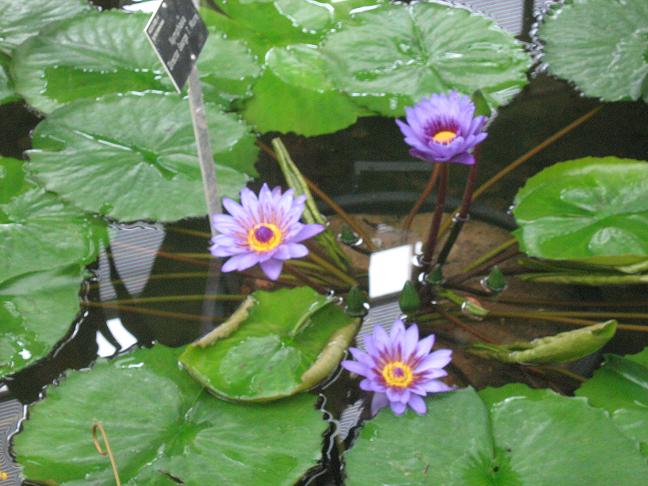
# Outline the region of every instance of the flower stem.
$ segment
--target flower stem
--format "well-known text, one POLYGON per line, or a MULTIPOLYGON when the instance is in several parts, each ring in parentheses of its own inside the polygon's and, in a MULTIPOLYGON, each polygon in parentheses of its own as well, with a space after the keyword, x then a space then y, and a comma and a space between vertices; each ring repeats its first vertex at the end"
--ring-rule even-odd
POLYGON ((132 304, 155 303, 173 302, 186 301, 184 302, 209 300, 210 301, 221 301, 225 302, 232 301, 241 301, 245 299, 247 295, 239 294, 231 294, 227 295, 223 294, 194 294, 192 295, 171 295, 165 296, 143 297, 106 301, 107 304, 132 304))
MULTIPOLYGON (((474 191, 472 199, 476 199, 487 190, 494 185, 511 172, 516 169, 534 156, 566 135, 587 121, 595 115, 602 109, 604 105, 599 105, 560 130, 556 132, 505 167, 474 191)), ((449 226, 449 222, 441 227, 440 233, 444 234, 447 230, 449 226)))
POLYGON ((402 228, 403 231, 408 231, 416 215, 427 198, 431 193, 435 186, 441 169, 441 164, 435 164, 434 168, 431 173, 430 177, 424 189, 416 202, 411 209, 403 223, 402 228))
POLYGON ((449 278, 447 282, 448 285, 458 285, 475 276, 479 275, 492 266, 503 262, 519 254, 519 251, 517 247, 511 247, 495 257, 487 261, 468 272, 460 273, 449 278))
POLYGON ((453 226, 451 232, 440 253, 437 260, 437 265, 443 265, 446 261, 448 256, 462 229, 464 224, 467 220, 477 175, 477 170, 478 164, 477 153, 475 153, 475 163, 470 167, 464 191, 462 202, 458 213, 456 213, 452 220, 453 226))
POLYGON ((470 334, 485 342, 492 344, 496 344, 496 342, 491 339, 487 336, 474 329, 474 328, 466 324, 458 318, 452 315, 445 310, 440 306, 436 306, 434 309, 446 319, 461 329, 470 334))
POLYGON ((202 322, 204 321, 204 317, 200 315, 174 312, 165 311, 140 307, 132 307, 127 305, 98 302, 87 301, 82 304, 87 307, 103 308, 116 309, 124 312, 161 317, 176 319, 181 320, 202 322))
MULTIPOLYGON (((499 310, 489 309, 489 315, 493 317, 524 318, 534 320, 542 320, 570 325, 580 327, 593 325, 599 323, 596 321, 554 316, 548 313, 528 311, 521 311, 499 310)), ((630 325, 618 324, 617 329, 620 330, 642 332, 648 332, 648 326, 636 325, 630 325)))
POLYGON ((427 240, 424 250, 423 261, 424 271, 429 271, 434 253, 441 223, 444 211, 448 184, 448 170, 447 163, 441 163, 439 187, 437 193, 436 205, 427 240))
POLYGON ((492 258, 498 255, 505 250, 517 243, 517 238, 511 238, 505 242, 488 252, 476 259, 467 266, 462 269, 462 272, 466 272, 470 271, 486 262, 492 258))

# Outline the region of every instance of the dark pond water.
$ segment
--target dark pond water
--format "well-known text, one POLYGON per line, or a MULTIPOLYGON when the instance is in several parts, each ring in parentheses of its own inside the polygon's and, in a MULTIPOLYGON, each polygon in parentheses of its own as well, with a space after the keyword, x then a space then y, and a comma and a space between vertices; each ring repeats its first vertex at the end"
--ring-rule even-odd
MULTIPOLYGON (((155 342, 176 346, 191 342, 229 315, 238 303, 209 300, 205 295, 219 293, 236 294, 252 290, 250 281, 234 276, 218 276, 207 257, 207 220, 192 220, 170 225, 144 224, 114 227, 110 245, 92 268, 96 277, 85 285, 82 294, 84 309, 66 337, 47 359, 7 379, 0 391, 0 436, 4 449, 0 447, 0 468, 8 471, 6 437, 15 429, 15 417, 22 415, 22 405, 38 400, 46 386, 55 382, 68 370, 88 367, 99 356, 112 356, 138 345, 150 345, 155 342)), ((293 157, 305 174, 342 204, 367 212, 404 214, 425 184, 430 170, 426 164, 411 160, 393 119, 366 118, 351 127, 333 135, 309 138, 286 134, 282 137, 293 157)), ((589 121, 543 151, 480 199, 478 206, 487 212, 503 214, 510 205, 515 193, 528 177, 552 163, 590 155, 599 156, 611 155, 642 159, 648 158, 648 107, 642 103, 616 103, 607 105, 589 121)), ((597 105, 596 101, 582 98, 567 84, 539 75, 514 102, 500 111, 481 150, 480 180, 484 181, 505 165, 597 105)), ((365 414, 362 394, 341 375, 312 393, 320 395, 325 408, 339 421, 338 433, 342 439, 350 440, 349 428, 365 414)), ((19 157, 30 147, 29 133, 40 120, 23 105, 17 103, 0 107, 0 155, 19 157)), ((309 476, 309 484, 343 484, 334 440, 323 440, 324 463, 309 476)), ((279 169, 271 158, 261 153, 257 167, 261 175, 259 180, 275 185, 283 182, 279 169)), ((449 195, 459 198, 462 190, 462 178, 456 176, 449 195)), ((273 134, 262 137, 269 144, 273 134)))

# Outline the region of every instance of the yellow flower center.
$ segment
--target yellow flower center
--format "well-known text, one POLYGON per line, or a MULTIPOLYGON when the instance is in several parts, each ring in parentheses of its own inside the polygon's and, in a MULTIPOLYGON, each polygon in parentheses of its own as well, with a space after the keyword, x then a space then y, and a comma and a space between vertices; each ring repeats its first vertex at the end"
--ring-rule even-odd
POLYGON ((387 386, 402 388, 408 387, 412 382, 414 378, 412 371, 409 365, 400 361, 387 363, 381 372, 387 386))
POLYGON ((446 145, 452 142, 456 138, 457 134, 456 132, 445 130, 436 133, 432 138, 433 141, 442 144, 446 145))
POLYGON ((248 243, 251 249, 258 252, 267 252, 276 248, 282 241, 283 235, 280 229, 275 225, 271 223, 263 223, 253 226, 248 232, 248 243))

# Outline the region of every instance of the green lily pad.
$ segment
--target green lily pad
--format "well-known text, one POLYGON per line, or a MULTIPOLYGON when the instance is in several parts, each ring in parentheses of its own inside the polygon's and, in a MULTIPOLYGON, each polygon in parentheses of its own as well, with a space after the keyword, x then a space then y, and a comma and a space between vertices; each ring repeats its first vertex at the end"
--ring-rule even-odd
POLYGON ((75 266, 26 274, 0 283, 0 378, 8 374, 16 372, 35 361, 44 357, 52 351, 55 344, 63 338, 73 322, 80 309, 79 298, 80 285, 85 275, 84 269, 75 266))
POLYGON ((0 0, 0 38, 0 51, 10 55, 14 48, 29 38, 37 34, 42 28, 51 23, 64 19, 92 10, 92 8, 87 0, 30 0, 26 1, 0 0))
POLYGON ((323 42, 322 49, 327 58, 329 75, 337 87, 358 98, 358 102, 384 114, 397 116, 403 114, 405 106, 433 93, 454 89, 469 95, 478 89, 493 106, 505 104, 527 83, 526 72, 530 65, 530 58, 512 35, 497 27, 491 20, 462 8, 453 7, 439 3, 419 3, 411 5, 388 5, 358 13, 351 21, 344 23, 342 28, 328 35, 323 42))
MULTIPOLYGON (((176 92, 174 88, 146 38, 142 33, 149 16, 145 14, 111 11, 78 16, 50 27, 40 35, 30 40, 15 51, 13 65, 16 90, 33 106, 42 112, 48 113, 70 101, 117 93, 154 91, 159 92, 176 92)), ((254 58, 242 43, 225 39, 219 33, 211 33, 197 64, 204 84, 206 101, 228 105, 233 100, 247 95, 253 81, 261 72, 254 58)))
MULTIPOLYGON (((189 107, 186 101, 174 95, 154 94, 136 95, 110 95, 99 100, 81 100, 59 109, 38 125, 33 134, 34 150, 29 151, 31 172, 48 188, 87 211, 97 212, 122 221, 149 219, 168 221, 207 214, 189 107)), ((223 113, 214 105, 206 104, 206 110, 212 148, 217 165, 220 196, 236 197, 249 178, 245 173, 254 173, 253 167, 257 154, 254 138, 246 126, 233 115, 223 113)))
POLYGON ((607 355, 603 366, 595 372, 593 377, 576 390, 575 395, 587 398, 592 406, 603 408, 608 411, 619 428, 629 437, 641 443, 644 454, 648 456, 648 347, 638 354, 622 356, 607 355))
POLYGON ((237 405, 218 400, 206 392, 176 365, 179 351, 158 345, 151 350, 140 350, 113 360, 100 360, 91 371, 71 372, 60 385, 50 387, 44 400, 30 407, 29 420, 23 423, 22 431, 14 437, 14 451, 27 479, 64 486, 114 483, 109 461, 95 450, 90 431, 95 422, 101 422, 107 434, 123 484, 134 485, 169 484, 170 477, 180 480, 187 486, 203 486, 207 484, 247 485, 254 484, 291 485, 319 459, 323 432, 328 428, 320 412, 315 409, 313 396, 305 395, 270 405, 237 405))
POLYGON ((515 232, 520 248, 530 256, 552 260, 572 260, 591 264, 632 266, 648 259, 648 198, 644 197, 648 189, 648 162, 610 157, 601 158, 587 157, 582 159, 555 164, 529 179, 526 184, 516 195, 513 213, 519 228, 515 232))
POLYGON ((22 161, 0 157, 0 284, 22 274, 51 269, 72 264, 87 264, 94 260, 98 252, 100 239, 104 236, 102 223, 86 215, 76 208, 63 202, 52 194, 48 193, 26 178, 22 161))
POLYGON ((346 454, 347 485, 381 484, 386 485, 457 484, 468 486, 481 486, 486 484, 521 485, 568 484, 572 477, 585 484, 640 484, 648 471, 648 466, 634 443, 621 434, 605 412, 588 406, 584 400, 564 397, 548 392, 519 392, 518 385, 503 392, 497 392, 486 397, 486 406, 474 390, 468 389, 430 397, 427 401, 428 413, 423 417, 409 411, 399 418, 385 408, 373 419, 364 425, 353 447, 346 454))
POLYGON ((574 83, 584 94, 607 101, 634 100, 641 98, 648 103, 648 3, 643 0, 579 0, 566 2, 558 8, 549 10, 539 30, 539 36, 544 45, 543 61, 547 64, 551 73, 574 83))
POLYGON ((204 385, 214 394, 225 399, 241 401, 269 401, 296 394, 314 386, 330 375, 338 365, 359 327, 359 320, 349 317, 329 298, 319 295, 312 288, 302 287, 293 289, 284 289, 273 292, 258 291, 253 293, 232 316, 229 320, 200 340, 189 346, 180 358, 182 364, 196 380, 204 385))
POLYGON ((0 105, 19 99, 19 96, 15 92, 11 78, 9 74, 9 68, 10 58, 2 53, 0 51, 0 105))
POLYGON ((355 123, 358 115, 358 109, 348 96, 335 90, 324 71, 324 62, 316 46, 302 44, 279 48, 271 48, 266 55, 266 69, 260 80, 254 85, 252 98, 247 102, 244 117, 260 131, 294 132, 302 135, 311 136, 334 132, 355 123))

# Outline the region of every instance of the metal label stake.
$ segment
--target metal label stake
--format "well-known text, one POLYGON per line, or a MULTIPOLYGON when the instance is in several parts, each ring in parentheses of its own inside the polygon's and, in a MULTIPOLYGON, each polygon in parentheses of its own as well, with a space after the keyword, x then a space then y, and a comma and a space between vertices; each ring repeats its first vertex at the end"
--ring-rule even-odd
MULTIPOLYGON (((189 82, 189 102, 202 178, 205 197, 209 215, 223 213, 217 185, 215 165, 210 144, 207 121, 201 86, 196 63, 199 55, 207 39, 208 31, 198 12, 199 0, 164 0, 146 25, 145 32, 150 42, 177 90, 181 92, 185 84, 189 82)), ((209 219, 212 236, 217 235, 211 217, 209 219)))

